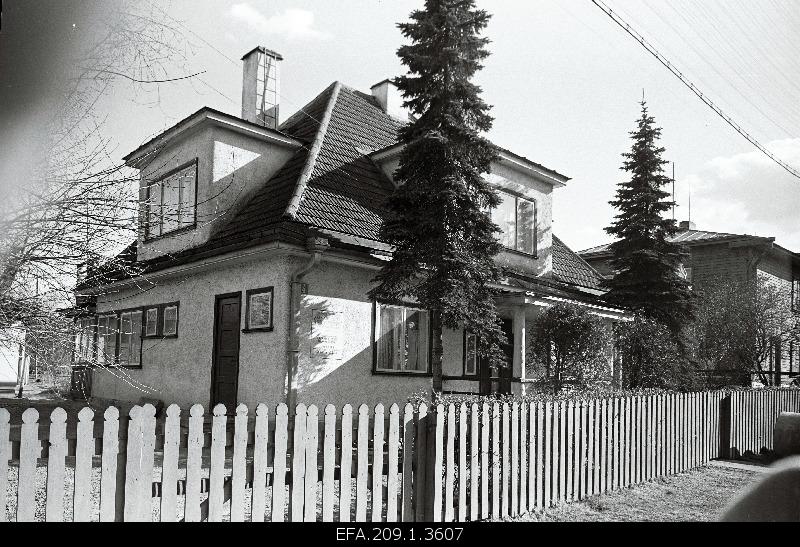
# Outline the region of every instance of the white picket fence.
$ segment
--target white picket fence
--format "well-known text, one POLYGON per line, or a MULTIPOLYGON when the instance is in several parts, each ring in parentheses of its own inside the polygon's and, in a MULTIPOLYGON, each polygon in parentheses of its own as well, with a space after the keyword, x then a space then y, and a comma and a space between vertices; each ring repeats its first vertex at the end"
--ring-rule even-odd
MULTIPOLYGON (((272 408, 259 404, 252 416, 242 404, 231 417, 220 404, 206 420, 202 405, 194 405, 187 413, 173 404, 157 419, 153 405, 135 406, 126 417, 110 406, 100 418, 88 407, 70 421, 65 410, 57 408, 41 424, 36 409, 26 409, 19 424, 10 424, 8 411, 0 407, 0 500, 15 520, 185 521, 465 521, 505 517, 567 501, 576 500, 700 466, 730 450, 721 427, 727 393, 714 391, 697 393, 642 395, 570 401, 412 406, 342 408, 298 405, 292 415, 285 404, 272 408)), ((765 398, 753 396, 749 401, 757 408, 765 398)))

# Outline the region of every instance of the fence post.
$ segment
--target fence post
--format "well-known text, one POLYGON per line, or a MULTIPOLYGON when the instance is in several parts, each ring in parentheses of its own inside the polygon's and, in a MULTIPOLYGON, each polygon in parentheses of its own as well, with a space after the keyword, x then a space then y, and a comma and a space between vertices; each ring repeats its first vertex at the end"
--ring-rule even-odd
POLYGON ((720 434, 719 443, 719 455, 724 458, 729 459, 733 458, 731 440, 731 394, 727 393, 720 399, 719 408, 719 430, 720 434))

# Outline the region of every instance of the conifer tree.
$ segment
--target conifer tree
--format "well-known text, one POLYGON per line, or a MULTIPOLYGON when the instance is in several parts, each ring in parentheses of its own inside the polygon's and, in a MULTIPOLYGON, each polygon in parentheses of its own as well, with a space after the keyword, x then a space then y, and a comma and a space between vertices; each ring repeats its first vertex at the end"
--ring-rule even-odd
POLYGON ((441 392, 442 329, 464 327, 476 333, 480 341, 478 351, 493 364, 503 364, 504 357, 500 345, 504 340, 494 302, 491 284, 498 281, 499 271, 493 259, 501 248, 495 237, 496 227, 489 218, 488 209, 499 204, 498 195, 481 175, 488 173, 497 153, 493 145, 480 134, 490 129, 493 120, 488 113, 490 108, 480 97, 481 89, 470 81, 487 55, 487 39, 479 35, 491 16, 486 11, 476 9, 474 0, 426 0, 424 8, 411 13, 410 22, 398 24, 402 34, 412 42, 399 48, 398 55, 409 73, 394 80, 403 95, 412 120, 400 129, 399 138, 404 146, 394 181, 399 185, 387 203, 388 217, 382 227, 382 239, 394 247, 392 258, 375 278, 378 284, 370 293, 373 298, 397 302, 412 300, 431 312, 433 391, 441 392))
POLYGON ((657 145, 661 134, 643 99, 641 103, 641 114, 636 129, 630 132, 633 142, 631 151, 624 154, 623 170, 631 173, 630 180, 619 184, 615 200, 609 203, 619 210, 611 226, 605 230, 618 238, 611 246, 613 257, 611 263, 617 274, 604 284, 608 290, 606 297, 610 302, 630 308, 644 316, 661 322, 677 335, 693 316, 694 303, 688 281, 678 274, 679 266, 688 255, 681 246, 666 239, 678 231, 674 220, 661 216, 671 208, 670 194, 662 188, 672 180, 663 173, 663 165, 669 162, 662 159, 664 148, 657 145))

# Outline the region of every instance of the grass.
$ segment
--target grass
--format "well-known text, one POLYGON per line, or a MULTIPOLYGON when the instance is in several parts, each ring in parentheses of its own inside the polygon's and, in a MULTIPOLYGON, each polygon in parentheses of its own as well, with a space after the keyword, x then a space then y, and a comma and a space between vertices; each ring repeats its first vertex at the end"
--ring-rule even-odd
POLYGON ((737 469, 710 465, 698 469, 609 493, 592 497, 582 501, 559 505, 538 513, 531 513, 507 520, 514 521, 549 521, 553 522, 576 521, 582 522, 613 521, 631 522, 654 521, 658 522, 681 521, 714 521, 719 519, 725 508, 738 493, 758 477, 759 473, 745 469, 737 469))

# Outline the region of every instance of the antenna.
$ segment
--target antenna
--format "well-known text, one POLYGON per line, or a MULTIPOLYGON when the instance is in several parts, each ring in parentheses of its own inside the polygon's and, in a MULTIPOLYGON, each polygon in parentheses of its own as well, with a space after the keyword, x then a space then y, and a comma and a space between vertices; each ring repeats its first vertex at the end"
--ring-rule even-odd
POLYGON ((689 226, 691 226, 691 178, 689 178, 688 185, 689 194, 688 195, 688 216, 689 226))

